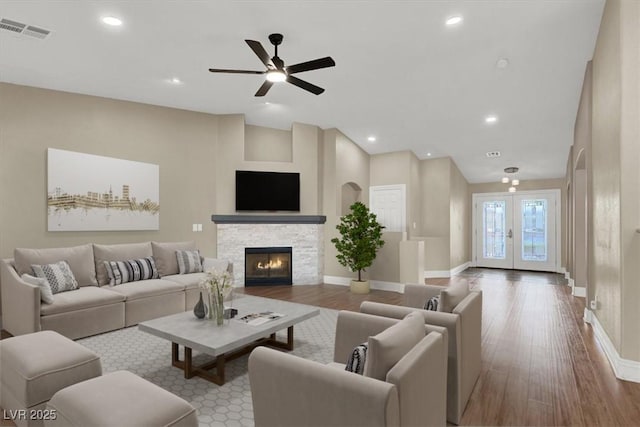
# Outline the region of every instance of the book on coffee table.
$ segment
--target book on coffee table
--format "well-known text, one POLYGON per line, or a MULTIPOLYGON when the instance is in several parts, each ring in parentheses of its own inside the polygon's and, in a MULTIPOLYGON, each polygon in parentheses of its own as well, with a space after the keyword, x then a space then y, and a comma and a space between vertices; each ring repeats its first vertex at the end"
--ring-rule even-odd
POLYGON ((237 319, 239 321, 250 325, 255 326, 261 325, 268 322, 272 320, 281 318, 285 316, 284 314, 271 311, 264 311, 266 312, 248 314, 237 319))

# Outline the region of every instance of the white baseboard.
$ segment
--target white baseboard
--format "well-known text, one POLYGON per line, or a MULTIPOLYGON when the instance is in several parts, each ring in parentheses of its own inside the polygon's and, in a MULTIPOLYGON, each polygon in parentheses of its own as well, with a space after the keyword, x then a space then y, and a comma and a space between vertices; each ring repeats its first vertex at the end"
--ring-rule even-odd
POLYGON ((472 262, 466 262, 450 270, 451 277, 452 276, 457 275, 469 267, 470 267, 471 263, 472 262))
POLYGON ((585 312, 585 317, 589 317, 590 322, 593 328, 596 337, 604 351, 618 379, 640 383, 640 362, 621 358, 607 334, 595 315, 591 311, 585 309, 585 311, 589 311, 589 316, 585 312))
POLYGON ((585 297, 586 299, 586 287, 573 286, 572 291, 572 295, 578 297, 585 297))
POLYGON ((471 262, 466 262, 450 270, 424 270, 425 278, 447 278, 451 277, 460 273, 471 266, 471 262))
MULTIPOLYGON (((390 291, 401 293, 404 293, 404 286, 402 283, 392 282, 379 281, 375 280, 370 280, 370 288, 372 289, 390 291)), ((350 286, 351 278, 342 277, 338 276, 324 276, 324 283, 343 286, 350 286)))
POLYGON ((451 277, 451 274, 449 270, 425 270, 424 272, 425 278, 446 278, 451 277))

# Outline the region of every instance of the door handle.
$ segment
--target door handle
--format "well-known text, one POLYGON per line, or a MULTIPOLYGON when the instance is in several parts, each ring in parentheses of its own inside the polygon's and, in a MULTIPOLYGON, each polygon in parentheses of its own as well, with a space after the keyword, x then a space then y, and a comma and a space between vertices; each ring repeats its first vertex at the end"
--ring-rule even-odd
POLYGON ((508 238, 512 238, 513 234, 511 228, 508 232, 507 236, 508 238))

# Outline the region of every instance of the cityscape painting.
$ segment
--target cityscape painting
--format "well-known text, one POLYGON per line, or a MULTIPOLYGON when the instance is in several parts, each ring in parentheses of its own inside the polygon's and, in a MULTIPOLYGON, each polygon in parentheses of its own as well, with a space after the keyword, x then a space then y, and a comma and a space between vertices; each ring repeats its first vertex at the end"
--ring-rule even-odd
POLYGON ((152 164, 81 153, 49 148, 48 153, 47 210, 49 231, 105 231, 128 230, 159 230, 159 166, 152 164))

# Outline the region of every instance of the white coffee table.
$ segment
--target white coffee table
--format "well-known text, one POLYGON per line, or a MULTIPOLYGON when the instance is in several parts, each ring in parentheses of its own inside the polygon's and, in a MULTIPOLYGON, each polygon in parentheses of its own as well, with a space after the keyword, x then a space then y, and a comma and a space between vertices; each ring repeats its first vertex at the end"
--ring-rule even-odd
POLYGON ((231 305, 239 311, 235 319, 225 320, 225 325, 217 326, 215 320, 197 319, 191 311, 167 316, 143 322, 137 326, 140 330, 168 340, 172 343, 172 365, 183 370, 185 378, 200 377, 220 385, 225 383, 224 371, 225 362, 248 353, 257 346, 264 345, 289 350, 293 350, 293 341, 294 325, 319 314, 318 307, 272 299, 236 294, 231 305), (256 327, 236 320, 248 314, 264 312, 269 311, 284 314, 284 317, 271 320, 256 327), (215 361, 199 366, 193 366, 192 349, 215 357, 215 361), (276 341, 276 332, 287 328, 287 342, 276 341), (179 359, 179 345, 184 346, 184 360, 179 359), (214 367, 216 372, 210 372, 214 367))

